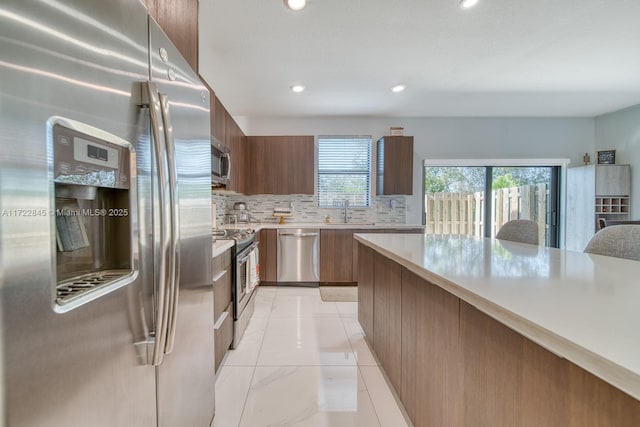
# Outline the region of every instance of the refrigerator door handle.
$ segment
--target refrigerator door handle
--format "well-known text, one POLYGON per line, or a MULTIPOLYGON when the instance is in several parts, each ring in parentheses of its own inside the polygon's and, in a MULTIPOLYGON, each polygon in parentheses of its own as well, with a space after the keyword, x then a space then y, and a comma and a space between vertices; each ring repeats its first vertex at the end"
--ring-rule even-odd
POLYGON ((160 236, 161 254, 158 258, 159 265, 158 272, 155 276, 155 340, 151 365, 157 366, 161 364, 164 357, 167 335, 168 310, 167 297, 167 257, 170 246, 171 232, 170 226, 169 187, 170 187, 167 167, 165 134, 163 129, 162 114, 158 92, 153 82, 145 82, 145 94, 148 99, 151 123, 151 130, 154 148, 157 171, 158 187, 158 198, 160 209, 160 236))
POLYGON ((177 188, 177 174, 175 158, 175 146, 168 98, 166 94, 160 93, 159 97, 164 127, 169 184, 170 208, 171 222, 171 234, 169 252, 169 279, 167 293, 167 303, 169 312, 169 316, 167 322, 167 337, 165 347, 165 353, 170 353, 173 349, 176 330, 179 293, 180 256, 179 247, 179 212, 177 188))

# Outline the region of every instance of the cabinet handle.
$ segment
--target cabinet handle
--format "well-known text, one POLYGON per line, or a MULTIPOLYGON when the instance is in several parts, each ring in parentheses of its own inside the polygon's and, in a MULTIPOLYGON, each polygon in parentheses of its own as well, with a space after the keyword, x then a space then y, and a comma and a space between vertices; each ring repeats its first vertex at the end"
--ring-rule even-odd
POLYGON ((216 282, 221 278, 227 273, 227 271, 226 269, 220 272, 216 275, 213 277, 212 281, 215 282, 216 282))
POLYGON ((216 330, 220 329, 220 328, 229 314, 226 310, 225 312, 222 313, 217 320, 214 325, 214 330, 216 330))

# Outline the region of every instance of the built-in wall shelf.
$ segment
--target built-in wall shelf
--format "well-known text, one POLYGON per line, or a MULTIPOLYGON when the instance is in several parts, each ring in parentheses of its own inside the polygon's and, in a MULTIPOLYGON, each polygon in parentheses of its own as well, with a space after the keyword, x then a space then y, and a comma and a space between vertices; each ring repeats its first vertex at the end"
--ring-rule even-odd
POLYGON ((617 215, 622 214, 628 216, 629 210, 629 200, 630 200, 628 196, 618 197, 596 196, 595 201, 595 209, 596 214, 601 215, 601 214, 608 215, 617 215))

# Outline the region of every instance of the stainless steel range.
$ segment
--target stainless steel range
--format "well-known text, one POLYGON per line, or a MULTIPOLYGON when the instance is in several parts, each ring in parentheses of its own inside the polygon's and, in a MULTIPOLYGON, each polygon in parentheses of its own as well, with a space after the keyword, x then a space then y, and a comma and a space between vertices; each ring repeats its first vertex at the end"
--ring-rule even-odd
POLYGON ((259 270, 259 259, 258 244, 255 240, 255 231, 250 229, 242 229, 238 230, 214 230, 215 239, 232 239, 236 241, 232 251, 232 263, 233 267, 232 282, 232 299, 233 305, 234 335, 231 348, 236 349, 254 311, 255 305, 255 288, 260 283, 259 270))

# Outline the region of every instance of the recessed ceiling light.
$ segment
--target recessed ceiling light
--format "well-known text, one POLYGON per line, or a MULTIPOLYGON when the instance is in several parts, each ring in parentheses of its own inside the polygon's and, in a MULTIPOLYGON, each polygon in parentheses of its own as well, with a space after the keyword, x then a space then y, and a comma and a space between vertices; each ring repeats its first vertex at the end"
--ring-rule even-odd
POLYGON ((399 84, 397 85, 396 85, 391 88, 392 92, 396 93, 404 91, 406 89, 406 85, 404 84, 399 84))
POLYGON ((292 10, 297 11, 302 10, 306 5, 306 0, 284 0, 286 6, 292 10))
POLYGON ((291 85, 290 88, 293 92, 298 93, 302 92, 305 90, 305 86, 303 85, 297 84, 293 84, 295 85, 291 85))
POLYGON ((470 8, 474 6, 478 3, 478 0, 461 0, 460 5, 461 8, 466 9, 470 8))

